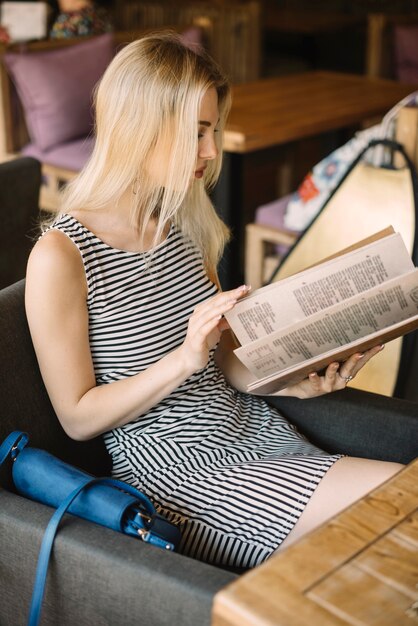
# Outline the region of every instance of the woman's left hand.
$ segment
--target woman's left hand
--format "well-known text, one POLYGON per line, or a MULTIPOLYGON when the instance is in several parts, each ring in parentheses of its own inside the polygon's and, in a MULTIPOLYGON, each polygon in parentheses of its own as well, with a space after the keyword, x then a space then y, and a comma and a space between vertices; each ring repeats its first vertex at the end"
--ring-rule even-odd
POLYGON ((335 391, 344 389, 347 385, 370 359, 382 350, 385 346, 379 345, 363 353, 355 353, 343 363, 334 362, 328 365, 324 375, 313 373, 307 378, 297 384, 283 390, 273 395, 282 395, 298 397, 302 399, 315 397, 335 391))

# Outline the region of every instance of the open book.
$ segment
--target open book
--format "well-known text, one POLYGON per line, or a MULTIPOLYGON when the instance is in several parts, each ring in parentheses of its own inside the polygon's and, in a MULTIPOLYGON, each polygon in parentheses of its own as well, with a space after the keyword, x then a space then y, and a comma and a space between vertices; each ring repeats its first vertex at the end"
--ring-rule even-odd
POLYGON ((312 372, 321 370, 333 361, 343 361, 356 352, 362 352, 378 344, 387 342, 418 328, 418 270, 414 265, 400 235, 391 227, 312 267, 292 276, 258 289, 240 301, 225 316, 241 347, 235 349, 235 354, 255 376, 257 380, 248 386, 248 391, 263 394, 272 393, 300 381, 312 372))

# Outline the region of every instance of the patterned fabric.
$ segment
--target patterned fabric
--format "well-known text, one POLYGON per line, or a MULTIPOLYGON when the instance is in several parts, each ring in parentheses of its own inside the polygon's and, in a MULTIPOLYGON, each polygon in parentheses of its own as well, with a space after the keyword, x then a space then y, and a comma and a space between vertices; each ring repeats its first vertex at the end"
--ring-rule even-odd
MULTIPOLYGON (((181 547, 182 553, 216 564, 240 567, 254 566, 266 559, 279 545, 293 527, 322 477, 339 456, 331 456, 312 445, 275 410, 258 397, 237 392, 227 384, 223 375, 216 366, 212 355, 207 366, 195 373, 158 404, 135 420, 104 435, 105 443, 113 461, 113 475, 144 490, 163 514, 180 526, 183 536, 181 547)), ((89 334, 97 384, 106 384, 141 372, 182 343, 187 330, 188 320, 195 306, 216 293, 216 288, 206 276, 200 253, 179 231, 172 227, 166 240, 150 252, 142 254, 115 249, 103 242, 71 216, 62 216, 54 225, 76 244, 83 259, 88 286, 89 334)))
POLYGON ((76 11, 66 12, 61 12, 52 26, 50 33, 50 38, 65 38, 94 35, 102 34, 113 30, 111 22, 105 9, 93 5, 76 11))
MULTIPOLYGON (((398 103, 386 114, 381 123, 359 132, 345 144, 334 151, 313 167, 312 171, 308 173, 296 192, 290 196, 285 206, 280 208, 283 213, 283 221, 286 228, 299 232, 303 231, 317 215, 332 193, 337 187, 353 161, 368 144, 372 139, 394 139, 398 112, 405 106, 418 106, 418 90, 410 94, 398 103)), ((376 166, 391 165, 391 153, 383 147, 376 147, 365 155, 364 160, 376 166)), ((274 212, 274 203, 270 203, 274 212)), ((265 223, 259 218, 258 223, 265 223)))

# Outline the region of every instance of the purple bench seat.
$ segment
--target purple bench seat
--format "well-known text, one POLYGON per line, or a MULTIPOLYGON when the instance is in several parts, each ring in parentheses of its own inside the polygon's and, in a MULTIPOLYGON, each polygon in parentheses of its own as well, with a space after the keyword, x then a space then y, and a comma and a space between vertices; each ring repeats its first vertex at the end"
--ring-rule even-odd
POLYGON ((42 150, 34 143, 27 144, 21 151, 23 155, 33 157, 46 164, 50 164, 57 167, 77 172, 80 171, 90 156, 92 152, 94 144, 94 137, 88 137, 59 144, 47 150, 42 150))

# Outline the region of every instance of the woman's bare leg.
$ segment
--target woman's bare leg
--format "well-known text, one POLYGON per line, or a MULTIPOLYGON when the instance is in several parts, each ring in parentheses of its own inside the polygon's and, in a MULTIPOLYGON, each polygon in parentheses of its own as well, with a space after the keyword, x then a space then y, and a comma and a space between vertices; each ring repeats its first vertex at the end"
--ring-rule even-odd
POLYGON ((387 480, 402 469, 403 465, 396 463, 372 460, 353 457, 343 457, 330 468, 316 489, 295 526, 278 549, 287 547, 303 535, 312 530, 387 480))

